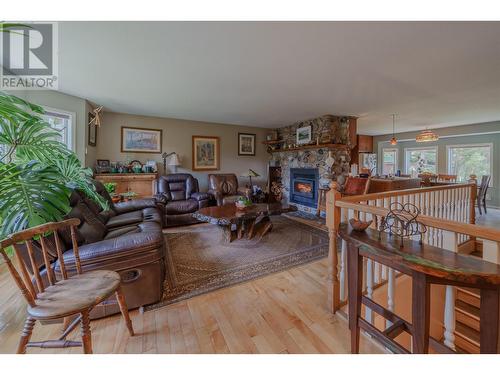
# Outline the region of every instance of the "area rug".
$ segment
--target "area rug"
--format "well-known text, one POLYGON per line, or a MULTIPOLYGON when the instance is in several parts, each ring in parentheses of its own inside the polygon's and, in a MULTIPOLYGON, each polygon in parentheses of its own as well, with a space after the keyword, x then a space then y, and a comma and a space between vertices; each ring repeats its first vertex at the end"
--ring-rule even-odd
POLYGON ((177 232, 166 233, 166 278, 164 284, 164 294, 160 302, 146 307, 145 310, 151 310, 198 295, 277 272, 326 257, 328 253, 328 235, 323 231, 299 222, 280 216, 271 217, 273 224, 273 230, 261 239, 257 238, 236 240, 228 244, 223 242, 219 229, 214 225, 202 225, 179 229, 177 232))

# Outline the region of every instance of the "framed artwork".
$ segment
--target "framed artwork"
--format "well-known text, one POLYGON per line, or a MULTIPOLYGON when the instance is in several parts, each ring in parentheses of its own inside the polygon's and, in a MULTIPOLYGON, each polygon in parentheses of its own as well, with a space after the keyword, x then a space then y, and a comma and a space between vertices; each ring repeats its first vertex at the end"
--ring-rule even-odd
POLYGON ((121 152, 148 153, 162 153, 162 129, 157 129, 135 128, 129 127, 121 127, 121 152))
POLYGON ((94 120, 95 118, 95 114, 89 111, 88 116, 88 145, 91 146, 95 147, 97 143, 97 125, 96 125, 94 120))
POLYGON ((249 156, 255 156, 255 147, 256 135, 254 134, 242 133, 238 133, 238 155, 249 156))
POLYGON ((311 142, 312 138, 312 126, 306 126, 304 127, 298 128, 296 134, 296 140, 297 144, 307 144, 311 142))
POLYGON ((110 160, 98 159, 97 159, 96 163, 98 167, 106 168, 111 167, 111 165, 110 160))
POLYGON ((205 136, 192 136, 192 171, 206 171, 219 170, 220 166, 220 141, 219 137, 205 136))

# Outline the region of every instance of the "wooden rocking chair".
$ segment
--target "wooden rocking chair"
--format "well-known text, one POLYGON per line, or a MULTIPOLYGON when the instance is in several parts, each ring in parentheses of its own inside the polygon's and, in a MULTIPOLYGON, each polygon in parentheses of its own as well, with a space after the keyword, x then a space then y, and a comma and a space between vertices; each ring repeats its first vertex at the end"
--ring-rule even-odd
POLYGON ((28 303, 27 316, 17 351, 18 355, 25 353, 27 347, 53 348, 62 348, 82 346, 85 354, 92 354, 92 347, 89 313, 96 305, 105 300, 115 293, 122 314, 131 337, 134 333, 124 296, 121 291, 119 274, 113 271, 97 270, 83 273, 78 248, 75 229, 80 223, 80 219, 71 219, 61 222, 45 224, 19 232, 0 242, 0 251, 16 284, 28 303), (46 321, 64 318, 65 324, 65 330, 58 339, 39 342, 29 342, 36 321, 46 321), (76 275, 69 276, 64 260, 60 235, 63 230, 70 233, 76 267, 76 275), (37 260, 41 254, 35 254, 37 244, 41 246, 41 251, 49 285, 44 284, 37 260), (50 262, 50 250, 57 254, 62 278, 57 281, 53 266, 50 262), (80 323, 82 342, 66 340, 67 335, 80 323), (17 269, 4 251, 8 246, 13 246, 18 262, 17 269), (30 265, 21 254, 22 243, 26 249, 30 265), (53 232, 53 241, 44 236, 49 232, 53 232), (75 315, 79 316, 68 325, 69 318, 75 315), (50 246, 48 242, 55 242, 55 252, 50 246))

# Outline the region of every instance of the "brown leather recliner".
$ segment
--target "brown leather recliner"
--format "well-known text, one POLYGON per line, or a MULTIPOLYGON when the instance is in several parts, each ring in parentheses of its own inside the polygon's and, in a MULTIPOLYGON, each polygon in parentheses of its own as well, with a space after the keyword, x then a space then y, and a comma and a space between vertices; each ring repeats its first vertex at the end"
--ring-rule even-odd
POLYGON ((211 194, 212 199, 216 201, 218 206, 225 205, 223 204, 233 203, 239 199, 239 197, 244 196, 251 200, 251 192, 249 188, 242 189, 240 190, 238 186, 238 180, 235 174, 209 174, 209 187, 208 194, 211 194))
MULTIPOLYGON (((114 205, 109 195, 102 184, 95 181, 97 191, 108 201, 110 209, 104 212, 100 206, 80 192, 74 191, 70 198, 71 211, 67 214, 67 218, 78 217, 81 222, 77 230, 80 257, 84 271, 102 269, 117 271, 121 275, 123 291, 130 309, 157 302, 162 298, 165 273, 165 240, 162 232, 163 220, 163 208, 153 199, 135 200, 114 205)), ((76 266, 72 249, 70 234, 61 232, 60 236, 64 246, 64 256, 67 273, 76 273, 76 266)), ((120 312, 116 300, 112 297, 92 310, 91 317, 98 318, 120 312)), ((50 260, 58 277, 62 277, 56 251, 50 260)), ((39 259, 41 273, 46 282, 43 259, 39 259)))
POLYGON ((198 223, 198 221, 192 217, 192 214, 198 210, 209 205, 210 197, 207 193, 200 193, 199 190, 198 180, 191 175, 186 173, 178 173, 159 177, 158 181, 157 192, 155 199, 164 205, 164 220, 167 227, 198 223))

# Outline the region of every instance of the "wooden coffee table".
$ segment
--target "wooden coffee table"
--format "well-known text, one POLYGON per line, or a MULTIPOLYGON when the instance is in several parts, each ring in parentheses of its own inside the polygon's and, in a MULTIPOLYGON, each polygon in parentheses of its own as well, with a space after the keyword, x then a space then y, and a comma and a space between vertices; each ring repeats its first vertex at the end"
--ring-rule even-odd
POLYGON ((192 214, 197 220, 215 224, 221 229, 222 235, 225 242, 229 243, 236 239, 241 239, 246 236, 246 238, 251 239, 257 235, 262 237, 272 230, 272 223, 269 216, 275 215, 279 215, 283 213, 297 211, 296 206, 278 203, 264 204, 255 204, 243 210, 237 209, 234 203, 221 206, 203 208, 192 214), (236 225, 236 230, 232 230, 232 225, 236 225))

